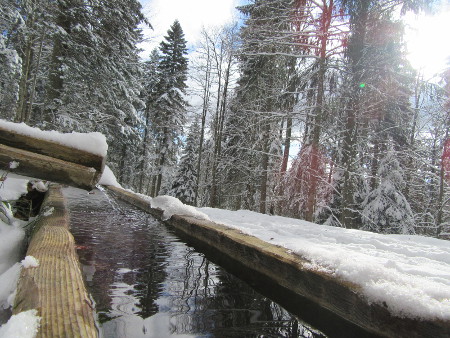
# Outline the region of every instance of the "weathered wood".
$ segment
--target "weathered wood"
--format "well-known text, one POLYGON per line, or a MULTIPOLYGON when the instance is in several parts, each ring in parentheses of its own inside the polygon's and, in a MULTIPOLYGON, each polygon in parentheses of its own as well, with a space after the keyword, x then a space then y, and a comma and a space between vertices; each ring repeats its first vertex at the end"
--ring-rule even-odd
POLYGON ((84 189, 91 190, 98 182, 100 178, 99 173, 96 169, 65 161, 55 158, 15 148, 0 144, 0 168, 9 168, 9 162, 16 161, 20 165, 12 171, 17 174, 70 185, 84 189))
POLYGON ((102 172, 105 164, 105 158, 102 156, 78 149, 54 142, 33 137, 25 135, 0 127, 0 144, 51 157, 85 166, 90 167, 102 172))
MULTIPOLYGON (((307 260, 283 248, 276 246, 223 225, 184 216, 174 215, 166 222, 174 227, 196 245, 206 248, 232 260, 249 270, 259 274, 271 282, 279 285, 301 296, 306 298, 375 335, 391 337, 448 337, 450 330, 450 321, 423 320, 394 317, 385 306, 368 302, 357 285, 341 280, 330 274, 309 269, 307 260)), ((158 218, 162 219, 162 210, 151 208, 150 204, 139 196, 128 191, 114 187, 108 187, 120 198, 143 209, 158 218)))
POLYGON ((41 320, 37 337, 97 337, 98 333, 95 326, 93 305, 86 292, 75 248, 74 239, 68 229, 68 216, 65 210, 64 200, 59 186, 52 185, 40 210, 45 212, 39 218, 28 249, 27 254, 36 258, 39 262, 39 267, 22 269, 18 284, 17 293, 13 310, 13 314, 32 309, 37 309, 41 320))

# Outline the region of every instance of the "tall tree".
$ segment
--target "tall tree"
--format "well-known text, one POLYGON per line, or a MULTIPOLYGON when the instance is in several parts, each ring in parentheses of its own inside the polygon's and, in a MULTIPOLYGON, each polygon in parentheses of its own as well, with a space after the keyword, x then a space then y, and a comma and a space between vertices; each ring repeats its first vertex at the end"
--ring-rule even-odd
MULTIPOLYGON (((397 108, 402 107, 402 115, 408 111, 404 93, 408 90, 404 83, 400 86, 394 88, 387 86, 381 81, 372 78, 375 73, 379 74, 387 70, 388 74, 387 81, 392 80, 395 71, 403 66, 399 60, 395 45, 398 36, 388 30, 396 25, 392 20, 393 15, 399 11, 418 10, 427 1, 385 1, 363 0, 359 1, 344 0, 338 2, 348 16, 350 31, 346 53, 346 86, 342 88, 343 104, 342 115, 340 123, 341 137, 342 142, 338 150, 338 155, 335 168, 336 172, 332 194, 333 208, 330 208, 330 217, 338 222, 340 226, 356 228, 360 226, 360 216, 361 206, 357 196, 363 180, 364 156, 364 143, 358 141, 366 140, 368 128, 368 117, 373 116, 379 108, 373 107, 379 104, 384 105, 384 112, 389 104, 394 105, 395 99, 401 98, 397 108), (378 95, 374 97, 368 96, 371 88, 378 95), (390 99, 376 102, 381 96, 386 96, 390 99), (390 93, 394 93, 399 96, 395 98, 390 93), (390 48, 396 50, 393 54, 390 48)), ((376 160, 373 161, 374 169, 372 173, 376 173, 376 160)))
POLYGON ((230 194, 237 204, 265 213, 272 203, 271 198, 273 188, 270 179, 279 163, 273 158, 281 155, 279 127, 283 116, 279 113, 282 88, 286 88, 285 80, 290 77, 284 75, 288 69, 287 65, 292 59, 286 51, 290 49, 289 44, 277 43, 281 38, 276 34, 289 35, 288 28, 290 21, 287 17, 287 9, 290 5, 290 1, 280 0, 267 1, 255 0, 250 4, 239 8, 241 12, 247 15, 246 26, 242 27, 241 34, 242 42, 240 60, 241 74, 228 118, 225 122, 223 159, 221 164, 225 179, 231 181, 233 187, 230 194))
POLYGON ((154 177, 151 191, 151 195, 154 196, 158 194, 161 188, 163 182, 165 171, 176 163, 176 155, 180 146, 180 137, 182 134, 182 128, 186 120, 185 116, 187 103, 184 97, 187 85, 186 85, 188 65, 186 42, 183 31, 179 22, 176 19, 168 31, 164 41, 160 45, 160 52, 161 56, 158 67, 158 72, 159 76, 158 80, 157 97, 153 104, 152 118, 152 123, 158 151, 156 165, 157 173, 154 177))

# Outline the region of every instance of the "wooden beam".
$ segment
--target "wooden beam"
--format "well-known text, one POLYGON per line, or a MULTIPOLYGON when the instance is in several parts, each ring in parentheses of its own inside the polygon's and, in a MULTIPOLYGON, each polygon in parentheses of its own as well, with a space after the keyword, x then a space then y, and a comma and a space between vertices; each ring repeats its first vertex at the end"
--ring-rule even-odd
POLYGON ((17 314, 26 310, 36 309, 41 319, 37 337, 79 337, 94 338, 98 337, 94 316, 94 307, 85 288, 78 258, 75 249, 75 241, 68 229, 69 225, 69 217, 65 207, 64 197, 59 186, 52 185, 47 194, 42 207, 42 211, 52 211, 38 218, 34 228, 30 244, 28 248, 27 255, 35 257, 39 262, 39 266, 32 268, 23 268, 20 275, 12 314, 17 314))
POLYGON ((89 167, 74 163, 69 162, 56 158, 0 144, 0 168, 4 169, 9 168, 9 163, 15 161, 19 163, 18 167, 13 170, 13 172, 22 175, 65 184, 89 190, 95 187, 100 178, 101 172, 92 167, 89 167))
POLYGON ((103 171, 105 163, 105 157, 85 151, 47 140, 40 139, 5 129, 0 126, 0 144, 4 145, 55 158, 65 161, 79 164, 87 167, 91 167, 100 172, 103 171))

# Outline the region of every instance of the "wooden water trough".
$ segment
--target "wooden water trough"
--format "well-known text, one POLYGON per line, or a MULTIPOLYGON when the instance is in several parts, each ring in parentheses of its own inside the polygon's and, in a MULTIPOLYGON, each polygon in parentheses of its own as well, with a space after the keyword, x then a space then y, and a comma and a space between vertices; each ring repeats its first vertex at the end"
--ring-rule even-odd
MULTIPOLYGON (((310 262, 284 248, 271 244, 227 226, 182 215, 173 215, 170 219, 164 221, 172 226, 191 243, 204 251, 212 253, 233 266, 238 266, 238 275, 257 275, 259 279, 265 280, 267 284, 279 286, 292 298, 298 297, 306 299, 312 303, 321 308, 315 315, 328 311, 364 330, 356 333, 348 332, 341 333, 333 332, 329 336, 346 337, 403 337, 407 338, 420 337, 450 337, 450 322, 439 320, 425 320, 397 317, 391 314, 387 306, 369 302, 364 296, 358 285, 344 281, 326 272, 313 270, 307 267, 310 262)), ((163 210, 151 208, 148 201, 136 194, 116 187, 107 187, 120 198, 150 213, 161 220, 163 210)), ((299 313, 295 306, 288 309, 294 313, 299 313)), ((304 307, 304 303, 299 303, 296 307, 304 307)))
POLYGON ((4 127, 0 124, 0 169, 9 169, 11 162, 15 161, 19 165, 11 170, 17 174, 73 186, 84 189, 91 190, 99 181, 104 169, 105 163, 105 156, 101 156, 90 152, 72 147, 53 141, 30 136, 4 127))

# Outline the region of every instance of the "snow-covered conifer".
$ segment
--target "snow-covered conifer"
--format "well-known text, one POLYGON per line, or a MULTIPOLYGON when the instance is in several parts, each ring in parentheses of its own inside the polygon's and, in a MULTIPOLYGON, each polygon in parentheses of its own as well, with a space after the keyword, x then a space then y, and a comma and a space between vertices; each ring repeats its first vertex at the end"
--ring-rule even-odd
POLYGON ((399 163, 393 150, 389 150, 381 162, 378 171, 379 184, 377 188, 371 191, 362 204, 363 208, 362 215, 363 225, 363 229, 376 232, 387 233, 414 234, 414 217, 409 204, 402 192, 405 185, 403 178, 403 173, 399 163))
POLYGON ((193 205, 195 202, 195 193, 198 182, 198 174, 196 170, 198 153, 198 138, 200 134, 200 128, 198 119, 191 124, 191 125, 184 150, 178 165, 178 169, 173 181, 172 187, 168 194, 172 196, 176 197, 186 204, 193 205))
POLYGON ((185 122, 185 118, 187 103, 185 99, 185 94, 188 64, 186 42, 183 31, 179 22, 176 19, 168 31, 164 41, 160 43, 160 58, 158 66, 158 82, 156 92, 156 99, 150 103, 153 107, 151 114, 152 125, 158 151, 156 165, 157 171, 151 193, 153 195, 157 195, 160 191, 163 179, 163 168, 167 168, 174 165, 180 145, 180 137, 182 134, 182 128, 185 122))

